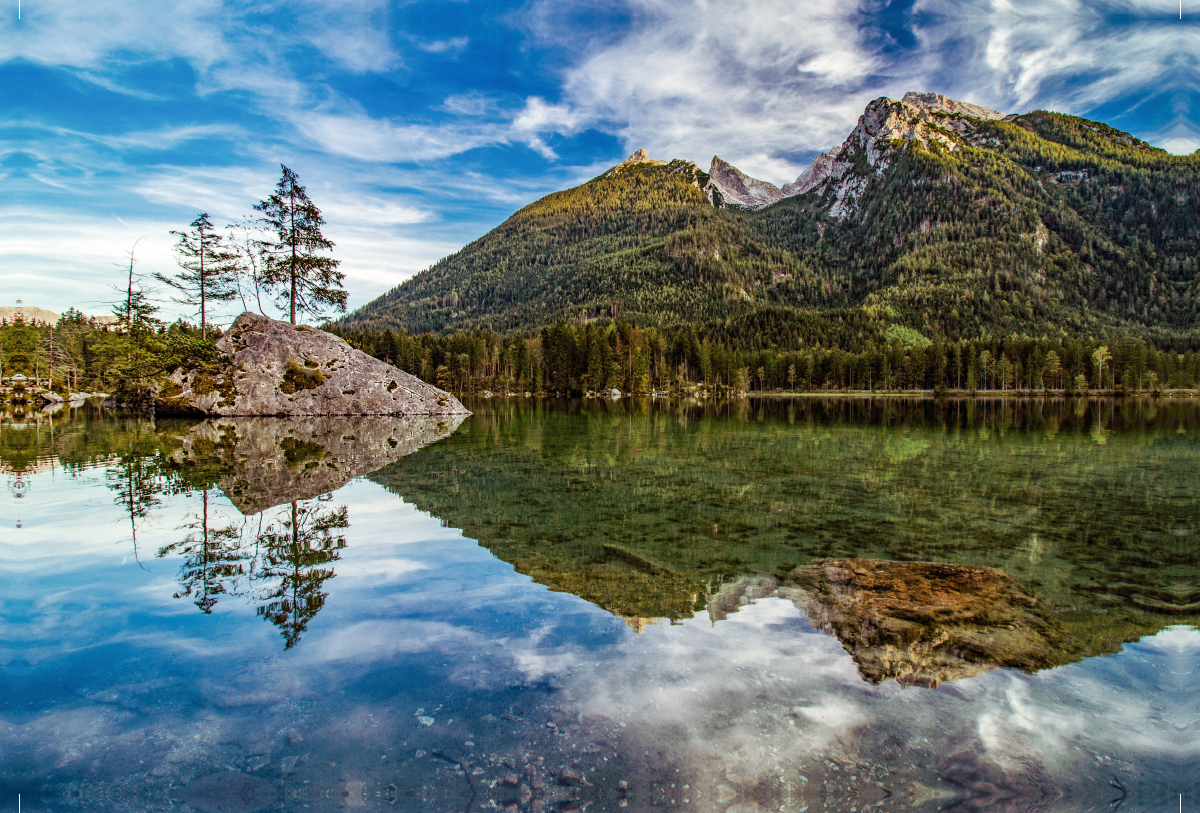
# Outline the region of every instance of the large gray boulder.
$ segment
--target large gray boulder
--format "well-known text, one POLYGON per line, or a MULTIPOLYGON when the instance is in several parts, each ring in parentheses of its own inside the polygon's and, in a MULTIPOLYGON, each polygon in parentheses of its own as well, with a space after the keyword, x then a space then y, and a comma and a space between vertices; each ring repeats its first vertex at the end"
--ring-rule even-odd
POLYGON ((246 312, 240 316, 216 344, 223 356, 216 369, 196 368, 175 370, 155 401, 156 410, 162 414, 229 416, 425 415, 470 414, 457 399, 409 374, 356 349, 342 339, 327 332, 246 312))

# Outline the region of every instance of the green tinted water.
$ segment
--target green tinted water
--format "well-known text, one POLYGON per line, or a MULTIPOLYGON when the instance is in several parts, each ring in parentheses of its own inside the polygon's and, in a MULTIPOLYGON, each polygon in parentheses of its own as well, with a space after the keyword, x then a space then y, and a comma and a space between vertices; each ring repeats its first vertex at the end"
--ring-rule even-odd
POLYGON ((1113 650, 1121 641, 1200 617, 1197 468, 1200 463, 1200 405, 1192 401, 911 401, 891 399, 798 399, 740 402, 711 407, 594 402, 565 408, 520 402, 478 402, 475 417, 431 452, 370 477, 474 538, 543 584, 579 595, 622 616, 681 618, 701 609, 721 584, 746 573, 779 577, 815 557, 849 557, 978 565, 1002 569, 1064 617, 1088 654, 1113 650))

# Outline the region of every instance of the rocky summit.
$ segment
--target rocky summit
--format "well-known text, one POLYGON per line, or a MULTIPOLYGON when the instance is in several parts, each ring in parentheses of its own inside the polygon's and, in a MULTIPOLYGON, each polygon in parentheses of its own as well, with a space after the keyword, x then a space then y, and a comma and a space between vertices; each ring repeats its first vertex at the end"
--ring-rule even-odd
POLYGON ((247 312, 240 316, 216 344, 222 355, 218 369, 196 368, 174 370, 155 401, 156 411, 165 414, 229 416, 404 415, 447 415, 470 414, 456 398, 393 366, 367 355, 333 334, 303 325, 294 325, 247 312))
POLYGON ((714 199, 714 205, 751 210, 765 207, 782 200, 786 195, 771 183, 749 177, 732 165, 724 161, 718 156, 713 156, 709 172, 713 184, 719 189, 720 199, 714 199))

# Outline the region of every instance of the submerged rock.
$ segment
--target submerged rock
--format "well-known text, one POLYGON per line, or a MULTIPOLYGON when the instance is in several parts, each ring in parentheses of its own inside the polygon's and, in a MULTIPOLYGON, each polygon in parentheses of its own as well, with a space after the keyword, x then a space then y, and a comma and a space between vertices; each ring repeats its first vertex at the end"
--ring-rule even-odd
POLYGON ((794 569, 787 578, 793 602, 806 612, 812 624, 837 637, 856 662, 862 676, 874 682, 893 678, 903 684, 936 687, 940 682, 976 676, 999 666, 1030 671, 1066 663, 1079 657, 1079 644, 1004 572, 987 567, 858 559, 823 559, 794 569))
POLYGON ((220 372, 180 368, 174 372, 154 403, 160 414, 230 416, 392 415, 441 415, 470 414, 455 397, 405 372, 356 349, 337 336, 308 326, 279 321, 246 312, 241 315, 216 344, 223 355, 220 372))

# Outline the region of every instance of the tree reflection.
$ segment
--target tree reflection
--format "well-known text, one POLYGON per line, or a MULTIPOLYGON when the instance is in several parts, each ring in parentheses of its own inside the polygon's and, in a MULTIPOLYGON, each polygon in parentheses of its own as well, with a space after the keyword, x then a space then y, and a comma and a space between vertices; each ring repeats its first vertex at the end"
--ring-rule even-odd
POLYGON ((188 484, 180 479, 165 463, 165 459, 157 453, 157 439, 153 434, 137 431, 130 434, 126 441, 126 448, 118 453, 115 463, 106 472, 107 487, 117 494, 113 501, 123 508, 129 518, 131 539, 135 559, 141 567, 137 534, 139 520, 146 519, 161 503, 161 497, 165 495, 185 493, 189 490, 188 484))
POLYGON ((335 575, 334 567, 328 566, 340 558, 340 550, 346 546, 345 536, 336 532, 349 527, 347 506, 327 507, 321 504, 330 501, 332 495, 325 495, 314 500, 292 501, 284 519, 267 527, 257 538, 263 549, 255 580, 273 580, 271 588, 259 596, 266 601, 258 607, 258 614, 279 628, 285 640, 285 648, 292 648, 298 642, 308 623, 322 608, 328 593, 322 590, 324 583, 335 575))
POLYGON ((194 604, 209 615, 222 594, 234 595, 238 593, 237 584, 247 572, 248 561, 252 556, 241 547, 243 525, 232 523, 218 527, 211 527, 209 513, 209 488, 202 491, 202 512, 183 527, 193 530, 184 540, 161 547, 157 554, 160 558, 173 554, 183 555, 184 559, 179 578, 181 589, 174 594, 174 598, 195 597, 194 604))
POLYGON ((331 493, 311 500, 293 501, 272 516, 265 511, 253 519, 223 523, 210 515, 209 489, 202 490, 201 510, 182 527, 192 531, 183 540, 160 547, 157 556, 182 555, 177 598, 192 597, 200 610, 209 615, 222 596, 243 596, 257 605, 256 613, 281 629, 286 649, 295 646, 311 620, 323 608, 328 593, 321 588, 336 574, 332 564, 338 560, 347 540, 339 531, 349 527, 347 506, 329 506, 331 493))

